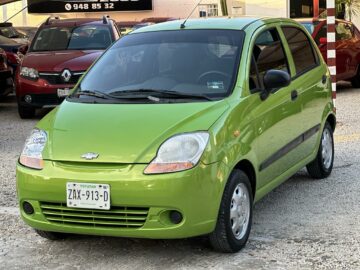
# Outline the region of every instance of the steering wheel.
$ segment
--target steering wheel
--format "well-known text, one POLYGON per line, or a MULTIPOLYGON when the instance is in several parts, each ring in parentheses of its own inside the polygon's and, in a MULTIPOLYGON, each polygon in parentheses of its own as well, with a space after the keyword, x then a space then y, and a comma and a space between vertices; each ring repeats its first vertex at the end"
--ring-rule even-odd
POLYGON ((228 80, 232 77, 230 75, 224 72, 219 71, 215 70, 213 70, 205 72, 200 75, 199 76, 197 79, 197 83, 201 83, 206 77, 211 76, 219 76, 219 75, 223 77, 225 81, 226 80, 228 80))

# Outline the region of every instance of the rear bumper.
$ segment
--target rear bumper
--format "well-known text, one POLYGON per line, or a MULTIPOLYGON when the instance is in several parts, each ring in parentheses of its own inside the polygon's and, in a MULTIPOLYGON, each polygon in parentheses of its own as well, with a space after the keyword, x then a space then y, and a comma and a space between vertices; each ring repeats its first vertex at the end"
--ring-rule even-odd
POLYGON ((170 239, 168 238, 183 238, 206 234, 212 232, 215 226, 224 184, 224 176, 227 172, 226 166, 221 163, 217 163, 210 165, 200 165, 191 170, 178 173, 159 175, 143 175, 144 165, 136 165, 105 167, 99 166, 95 167, 72 165, 56 162, 46 162, 44 170, 38 171, 26 168, 18 164, 17 169, 17 185, 21 216, 26 223, 32 227, 40 230, 70 233, 125 237, 170 239), (68 181, 74 182, 95 183, 105 183, 110 185, 111 193, 111 208, 109 212, 92 213, 91 209, 79 213, 75 209, 66 207, 66 191, 65 186, 68 181), (137 218, 136 211, 146 211, 142 224, 133 227, 125 217, 121 225, 98 223, 89 217, 94 214, 99 218, 107 219, 106 215, 117 209, 123 209, 130 212, 137 218), (73 216, 69 218, 60 214, 55 214, 55 222, 48 216, 49 204, 52 212, 54 206, 58 212, 65 210, 72 211, 73 216), (169 213, 174 210, 179 211, 183 217, 182 223, 176 224, 170 221, 169 213), (27 216, 22 207, 24 201, 30 202, 35 210, 34 214, 27 216))

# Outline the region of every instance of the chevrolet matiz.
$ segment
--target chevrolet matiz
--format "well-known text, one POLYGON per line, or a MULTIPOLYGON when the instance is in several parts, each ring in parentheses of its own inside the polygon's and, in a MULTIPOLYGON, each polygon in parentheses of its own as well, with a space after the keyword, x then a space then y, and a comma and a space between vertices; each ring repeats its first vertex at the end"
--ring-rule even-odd
POLYGON ((120 39, 103 54, 83 77, 63 103, 40 121, 27 139, 17 165, 17 187, 21 216, 40 236, 54 240, 73 234, 162 239, 172 239, 208 235, 214 249, 223 252, 236 252, 245 246, 250 233, 254 203, 305 166, 311 177, 319 179, 329 176, 332 170, 334 157, 333 133, 336 123, 329 71, 316 45, 303 26, 289 19, 229 18, 169 22, 139 29, 120 39))

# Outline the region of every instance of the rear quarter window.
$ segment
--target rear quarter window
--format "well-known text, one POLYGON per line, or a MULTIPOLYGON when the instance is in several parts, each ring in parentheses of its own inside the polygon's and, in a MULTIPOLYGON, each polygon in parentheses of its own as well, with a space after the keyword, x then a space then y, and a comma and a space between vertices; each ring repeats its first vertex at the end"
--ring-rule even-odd
POLYGON ((296 77, 310 70, 319 64, 318 63, 316 53, 308 37, 301 29, 294 27, 283 27, 282 29, 288 44, 294 61, 296 72, 296 77))

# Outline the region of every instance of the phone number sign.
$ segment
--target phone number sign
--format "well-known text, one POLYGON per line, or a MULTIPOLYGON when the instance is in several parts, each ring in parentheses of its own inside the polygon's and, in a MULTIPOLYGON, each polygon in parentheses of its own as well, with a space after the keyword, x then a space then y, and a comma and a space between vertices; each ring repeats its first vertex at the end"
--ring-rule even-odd
POLYGON ((81 12, 94 12, 117 11, 137 11, 152 10, 152 0, 82 0, 52 0, 48 1, 42 0, 28 0, 28 13, 58 13, 81 12))

